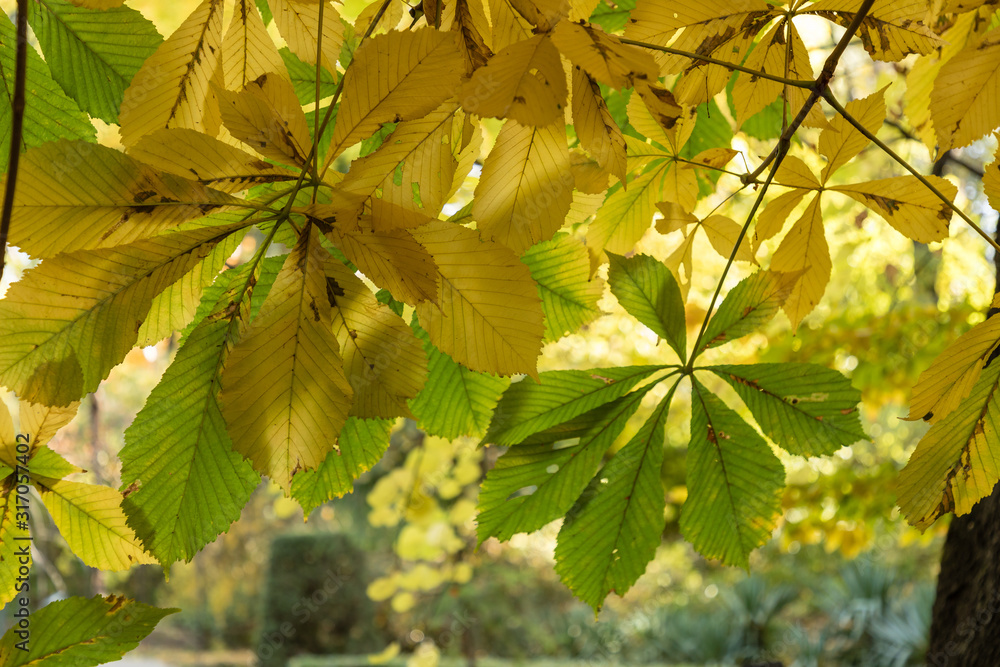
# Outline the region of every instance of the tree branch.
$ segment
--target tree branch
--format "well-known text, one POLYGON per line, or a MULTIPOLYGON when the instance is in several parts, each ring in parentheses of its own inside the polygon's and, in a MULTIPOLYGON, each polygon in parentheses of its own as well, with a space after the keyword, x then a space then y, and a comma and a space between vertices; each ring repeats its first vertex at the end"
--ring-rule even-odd
POLYGON ((744 66, 695 53, 621 37, 619 38, 622 43, 658 51, 724 67, 731 70, 743 72, 759 78, 773 81, 797 88, 811 89, 814 85, 814 81, 791 79, 748 68, 744 66))
POLYGON ((935 186, 923 175, 897 154, 884 142, 879 139, 852 116, 845 109, 828 89, 824 94, 824 99, 856 129, 889 156, 913 175, 938 198, 944 203, 992 246, 1000 254, 1000 244, 989 235, 950 199, 935 186))
POLYGON ((12 115, 10 149, 2 212, 0 212, 0 281, 2 281, 6 260, 7 243, 12 215, 23 133, 23 121, 25 101, 27 47, 27 0, 17 0, 16 29, 17 33, 14 92, 12 100, 12 115))

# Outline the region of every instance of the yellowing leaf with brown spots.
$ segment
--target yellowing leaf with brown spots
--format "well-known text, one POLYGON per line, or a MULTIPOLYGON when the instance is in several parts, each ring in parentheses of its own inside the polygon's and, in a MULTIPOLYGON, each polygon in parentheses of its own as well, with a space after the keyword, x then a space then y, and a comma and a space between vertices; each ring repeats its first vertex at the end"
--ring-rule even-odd
POLYGON ((595 159, 601 167, 619 179, 623 184, 626 180, 626 155, 625 140, 619 127, 612 117, 602 96, 598 84, 578 66, 573 73, 573 92, 572 103, 574 127, 581 144, 595 159))
POLYGON ((496 241, 511 249, 518 255, 536 243, 550 239, 561 227, 572 200, 573 181, 564 125, 560 122, 542 127, 527 126, 508 120, 501 129, 494 147, 485 161, 471 210, 484 239, 496 241))
POLYGON ((370 135, 384 123, 418 118, 432 111, 454 93, 464 69, 462 55, 458 47, 459 36, 454 33, 437 31, 431 28, 422 28, 407 32, 392 32, 372 37, 357 49, 351 66, 345 74, 343 91, 330 149, 327 155, 327 164, 347 147, 370 135))
POLYGON ((144 136, 129 150, 129 155, 155 168, 190 179, 223 192, 241 192, 255 185, 298 179, 298 174, 263 160, 223 141, 193 130, 177 128, 158 130, 144 136))
POLYGON ((221 376, 222 391, 219 397, 228 430, 237 451, 250 460, 256 470, 266 475, 287 490, 296 471, 316 468, 332 449, 351 407, 353 390, 344 373, 339 343, 332 329, 332 312, 324 267, 330 256, 319 242, 319 232, 308 224, 301 239, 286 260, 257 316, 250 324, 231 352, 221 376))
POLYGON ((340 232, 337 228, 329 235, 336 245, 355 266, 378 286, 389 290, 397 299, 410 304, 435 299, 438 293, 437 268, 433 259, 426 249, 417 242, 409 231, 402 229, 383 231, 372 230, 369 225, 364 224, 357 230, 340 232))
POLYGON ((305 165, 311 143, 308 123, 290 82, 274 74, 260 76, 239 92, 222 90, 216 86, 222 121, 232 135, 266 157, 286 164, 305 165))
POLYGON ((470 80, 459 89, 458 96, 463 108, 469 113, 484 117, 510 118, 524 125, 543 126, 551 124, 563 116, 567 98, 566 78, 557 49, 547 35, 537 35, 531 38, 511 45, 495 54, 485 66, 475 71, 470 80))
POLYGON ((658 67, 653 57, 647 52, 633 46, 624 44, 615 36, 607 34, 597 26, 561 21, 552 34, 552 41, 566 58, 599 82, 614 88, 622 88, 631 87, 634 79, 656 82, 659 75, 658 67))
MULTIPOLYGON (((882 217, 901 233, 917 242, 926 243, 942 240, 947 237, 952 210, 914 176, 907 175, 862 183, 834 187, 829 189, 848 195, 882 217)), ((946 179, 934 175, 926 177, 952 201, 957 194, 957 187, 946 179)))
POLYGON ((367 286, 339 261, 331 260, 326 264, 326 273, 331 292, 333 331, 341 346, 345 372, 354 392, 354 401, 350 415, 363 418, 412 417, 406 401, 416 396, 425 383, 427 375, 427 359, 421 342, 403 319, 386 306, 378 302, 367 286))
POLYGON ((211 114, 206 115, 210 100, 210 82, 219 66, 222 52, 223 0, 204 0, 169 38, 165 40, 143 64, 125 92, 119 115, 121 142, 127 146, 135 144, 142 136, 156 129, 177 127, 193 129, 214 135, 218 127, 211 114))
POLYGON ((1000 317, 993 316, 963 334, 936 357, 929 367, 922 372, 912 391, 908 419, 913 420, 921 419, 935 424, 955 410, 970 393, 989 357, 1000 341, 1000 317))
POLYGON ((48 258, 60 253, 89 248, 103 248, 129 243, 167 231, 181 223, 238 203, 237 199, 193 181, 157 171, 114 149, 81 141, 58 140, 30 149, 21 158, 9 242, 36 258, 48 258))
POLYGON ((336 72, 336 66, 343 41, 343 27, 340 17, 333 4, 322 0, 269 0, 275 23, 281 36, 285 39, 289 48, 299 59, 311 65, 317 65, 317 53, 321 51, 321 65, 332 73, 336 72))
POLYGON ((900 475, 896 487, 899 506, 909 523, 924 530, 943 514, 953 512, 958 516, 969 513, 976 503, 990 494, 1000 479, 1000 440, 997 433, 1000 428, 1000 393, 997 388, 1000 377, 1000 364, 993 363, 984 370, 969 394, 953 412, 933 425, 920 441, 900 475))
POLYGON ((461 34, 460 47, 466 63, 466 72, 470 74, 477 69, 485 65, 493 53, 487 43, 490 37, 490 26, 483 0, 455 0, 455 21, 451 29, 461 34))
POLYGON ((782 307, 791 321, 792 329, 796 329, 803 318, 811 312, 822 298, 831 273, 832 263, 823 225, 820 201, 822 197, 817 193, 810 202, 801 218, 795 223, 773 255, 770 269, 777 272, 788 273, 803 272, 782 307))
MULTIPOLYGON (((910 54, 927 54, 943 43, 933 32, 926 23, 929 13, 927 0, 876 0, 860 24, 857 34, 869 55, 877 61, 898 61, 910 54)), ((845 27, 852 23, 863 0, 820 0, 805 8, 806 12, 820 15, 845 27)))
POLYGON ((544 331, 542 304, 529 270, 512 250, 496 243, 481 240, 477 232, 453 223, 435 221, 413 232, 418 241, 431 252, 440 272, 440 293, 435 303, 423 302, 417 305, 419 321, 436 347, 472 370, 507 375, 525 373, 537 378, 536 361, 540 353, 544 331))
MULTIPOLYGON (((788 21, 780 21, 770 29, 744 63, 746 67, 780 77, 794 80, 807 81, 814 79, 808 51, 793 23, 788 21)), ((742 125, 744 121, 765 108, 782 94, 786 96, 789 120, 795 117, 804 104, 808 96, 807 90, 766 79, 744 72, 739 72, 732 93, 738 126, 742 125)), ((813 105, 804 123, 814 127, 824 127, 826 123, 820 105, 813 105)))
MULTIPOLYGON (((697 53, 740 65, 756 35, 777 15, 777 10, 762 0, 639 0, 626 26, 625 34, 628 38, 697 53)), ((693 63, 690 58, 661 53, 657 59, 663 74, 684 74, 674 91, 675 96, 682 104, 693 105, 705 102, 723 89, 732 75, 732 71, 722 66, 693 63)))
POLYGON ((274 73, 287 79, 288 75, 283 61, 273 41, 269 35, 257 8, 253 0, 236 0, 234 14, 222 42, 222 58, 223 86, 228 90, 238 91, 265 74, 274 73))

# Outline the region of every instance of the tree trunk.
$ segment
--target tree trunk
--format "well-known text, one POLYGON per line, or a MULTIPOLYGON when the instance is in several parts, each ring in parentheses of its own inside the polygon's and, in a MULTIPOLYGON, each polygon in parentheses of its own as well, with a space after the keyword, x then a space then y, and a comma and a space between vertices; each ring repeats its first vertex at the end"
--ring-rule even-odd
MULTIPOLYGON (((990 496, 977 503, 969 514, 954 518, 950 524, 942 556, 936 595, 932 615, 927 663, 936 667, 950 665, 968 667, 995 667, 1000 664, 1000 556, 1000 484, 990 496)), ((996 292, 1000 292, 1000 256, 995 256, 994 261, 997 275, 996 292)), ((990 309, 989 315, 996 315, 996 309, 990 309)), ((1000 238, 1000 227, 996 235, 1000 238)))
POLYGON ((1000 485, 991 495, 977 504, 969 514, 954 518, 949 528, 942 558, 932 618, 927 664, 935 666, 996 667, 1000 662, 1000 546, 1000 485))

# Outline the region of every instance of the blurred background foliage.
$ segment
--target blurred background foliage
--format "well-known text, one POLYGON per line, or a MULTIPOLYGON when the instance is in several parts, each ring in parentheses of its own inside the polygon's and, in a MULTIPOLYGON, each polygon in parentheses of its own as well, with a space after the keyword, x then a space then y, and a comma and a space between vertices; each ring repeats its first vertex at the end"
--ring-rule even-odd
MULTIPOLYGON (((968 228, 956 224, 946 244, 915 244, 834 194, 825 217, 835 269, 824 299, 793 336, 784 316, 736 344, 743 362, 805 360, 839 369, 863 392, 862 418, 871 439, 827 457, 808 460, 783 455, 789 473, 784 516, 771 542, 752 556, 750 573, 706 562, 679 538, 677 519, 684 500, 685 418, 670 423, 662 476, 669 493, 664 541, 648 572, 624 599, 611 598, 598 619, 560 584, 552 568, 557 525, 504 543, 475 543, 475 501, 479 480, 499 453, 468 438, 454 441, 427 436, 405 419, 396 423, 386 457, 359 480, 352 495, 317 508, 308 518, 273 485, 262 483, 233 528, 188 563, 175 564, 168 579, 153 565, 118 574, 92 571, 63 549, 50 520, 34 517, 36 564, 32 577, 38 599, 112 591, 183 612, 167 618, 141 649, 174 664, 236 664, 311 651, 370 653, 382 651, 384 664, 434 664, 438 657, 490 666, 492 659, 588 660, 591 664, 676 664, 897 665, 922 664, 939 553, 947 523, 941 520, 923 535, 905 525, 894 506, 893 480, 927 426, 904 420, 910 386, 944 346, 983 319, 992 292, 993 258, 968 228), (315 632, 342 643, 307 644, 302 611, 327 623, 315 632), (332 568, 337 583, 322 602, 315 600, 332 568), (329 619, 350 609, 338 625, 329 619)), ((171 359, 176 338, 131 353, 96 393, 85 399, 78 416, 50 446, 88 470, 85 480, 118 486, 117 454, 124 431, 171 359)), ((585 328, 546 346, 539 370, 654 363, 672 360, 672 353, 652 332, 628 316, 606 290, 600 305, 605 314, 585 328)), ((997 216, 983 198, 978 173, 996 148, 988 138, 945 159, 937 168, 960 187, 957 204, 978 215, 985 230, 995 231, 997 216)), ((906 64, 872 63, 858 47, 849 48, 836 86, 842 99, 887 85, 887 107, 901 110, 906 64)), ((723 262, 702 238, 696 240, 688 326, 698 326, 723 262)), ((901 116, 878 133, 924 174, 935 168, 922 144, 910 135, 901 116)), ((129 1, 169 33, 196 2, 129 1)), ((847 182, 895 174, 883 155, 871 150, 837 173, 847 182)), ((762 155, 776 127, 760 120, 732 138, 733 148, 762 155)), ((639 250, 666 260, 680 243, 680 232, 665 235, 650 231, 639 250)), ((807 36, 820 62, 835 38, 824 23, 821 32, 807 36)), ((626 442, 661 396, 654 391, 618 440, 626 442)), ((297 658, 294 663, 304 667, 362 664, 352 658, 297 658)), ((738 187, 735 177, 723 175, 717 197, 701 204, 709 210, 738 187)), ((729 213, 737 221, 754 199, 752 191, 731 199, 729 213)), ((726 110, 715 109, 696 132, 716 132, 726 110)), ((14 252, 5 281, 16 280, 29 265, 14 252)), ((725 286, 731 287, 753 267, 738 265, 725 286)), ((348 16, 364 8, 364 0, 347 0, 348 16)), ((110 139, 115 128, 98 128, 110 139)), ((241 252, 254 252, 250 239, 241 252)))

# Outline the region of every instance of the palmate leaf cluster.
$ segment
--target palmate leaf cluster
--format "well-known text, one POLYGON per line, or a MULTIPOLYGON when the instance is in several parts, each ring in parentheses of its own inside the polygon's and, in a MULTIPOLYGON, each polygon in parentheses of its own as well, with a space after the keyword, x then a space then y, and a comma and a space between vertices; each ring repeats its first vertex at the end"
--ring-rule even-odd
MULTIPOLYGON (((115 508, 96 527, 136 546, 135 560, 187 561, 234 522, 263 474, 309 510, 345 492, 386 450, 392 419, 411 417, 430 434, 453 438, 470 434, 507 449, 482 483, 478 538, 507 538, 565 516, 556 553, 559 575, 578 596, 599 608, 608 592, 624 593, 643 572, 663 532, 662 450, 678 383, 690 381, 689 493, 681 517, 682 532, 703 555, 741 566, 776 526, 785 471, 771 444, 793 455, 822 456, 865 437, 856 415, 859 394, 841 374, 810 364, 697 365, 702 353, 757 330, 782 309, 796 328, 821 300, 833 266, 822 213, 829 191, 851 198, 917 242, 946 239, 957 188, 943 178, 912 173, 861 183, 843 183, 836 172, 870 145, 887 112, 882 89, 841 106, 828 88, 841 48, 815 73, 795 19, 809 15, 846 27, 875 61, 918 56, 906 83, 914 130, 932 149, 966 145, 996 126, 996 30, 989 2, 944 2, 939 15, 925 3, 854 0, 778 3, 758 1, 426 0, 412 15, 400 0, 375 1, 349 22, 338 4, 323 0, 203 0, 166 40, 139 13, 114 0, 35 0, 28 16, 43 56, 29 51, 24 136, 8 241, 41 262, 0 299, 0 382, 26 404, 65 409, 97 386, 131 349, 182 331, 177 355, 124 437, 121 491, 100 491, 115 508), (604 263, 612 295, 677 355, 673 365, 538 372, 542 347, 598 317, 604 263), (776 245, 769 266, 745 277, 700 323, 685 320, 700 229, 722 257, 756 268, 763 244, 776 245), (757 199, 744 225, 706 205, 724 171, 757 162, 738 176, 757 199), (681 241, 665 259, 634 252, 644 235, 679 233, 681 241), (737 156, 731 138, 740 130, 775 145, 769 157, 737 156), (90 117, 118 125, 121 148, 97 144, 90 117), (799 126, 817 130, 816 151, 786 152, 799 126), (733 388, 757 426, 709 389, 721 382, 733 388), (467 206, 457 196, 477 162, 482 168, 467 206), (236 252, 252 228, 263 238, 249 259, 236 252), (646 424, 622 443, 625 423, 641 410, 646 424)), ((913 414, 935 423, 900 480, 900 504, 910 521, 924 526, 946 510, 966 511, 997 482, 993 353, 1000 338, 992 318, 962 338, 920 379, 913 414)), ((9 99, 13 88, 14 28, 0 21, 0 63, 9 99)), ((44 496, 65 483, 59 476, 32 479, 44 496)), ((82 503, 67 490, 53 516, 82 503)), ((985 176, 987 194, 997 196, 997 164, 985 176)), ((35 445, 31 460, 44 472, 47 449, 35 445)), ((106 554, 94 561, 104 568, 118 563, 106 554)))

